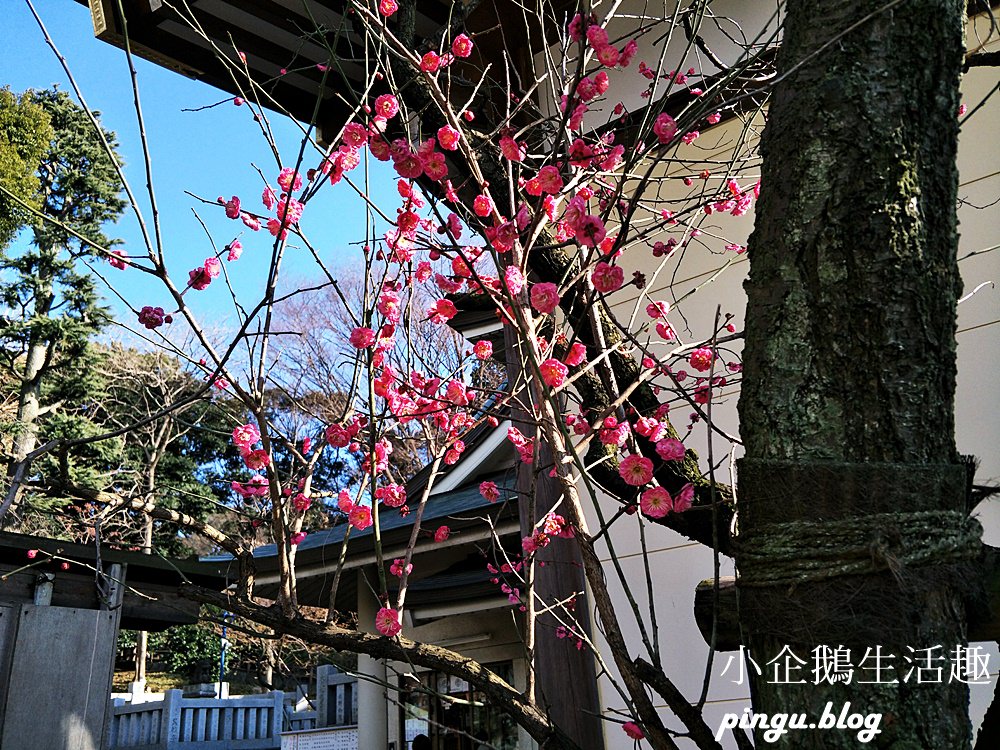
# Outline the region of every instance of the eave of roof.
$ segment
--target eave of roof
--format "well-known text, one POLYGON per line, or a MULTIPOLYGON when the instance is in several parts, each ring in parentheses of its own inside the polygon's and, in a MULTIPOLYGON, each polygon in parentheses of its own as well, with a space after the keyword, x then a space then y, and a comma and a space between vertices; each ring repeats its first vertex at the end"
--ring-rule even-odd
MULTIPOLYGON (((501 487, 501 500, 491 504, 481 496, 478 484, 464 486, 451 492, 434 495, 428 500, 422 519, 422 527, 431 527, 431 523, 448 518, 452 529, 458 531, 480 522, 478 517, 469 517, 469 513, 484 512, 492 517, 499 517, 509 513, 512 505, 516 515, 516 505, 507 501, 514 498, 513 492, 504 488, 505 474, 496 474, 489 478, 501 487)), ((337 556, 350 526, 345 519, 331 528, 310 533, 298 547, 296 555, 297 564, 304 569, 313 563, 329 559, 328 548, 335 547, 337 556)), ((382 509, 380 516, 380 531, 384 545, 409 537, 414 521, 413 512, 404 516, 392 509, 382 509)), ((349 555, 366 555, 374 550, 374 527, 359 531, 355 529, 350 532, 349 555)), ((259 572, 265 574, 272 567, 277 568, 277 551, 274 543, 256 548, 254 552, 259 572)), ((228 560, 227 555, 201 559, 218 563, 228 560)), ((410 494, 411 485, 407 485, 411 508, 417 499, 410 494)))
POLYGON ((114 575, 111 565, 124 565, 124 588, 121 606, 121 627, 127 629, 160 630, 173 625, 194 623, 198 621, 200 604, 179 595, 179 587, 185 581, 216 590, 224 590, 235 576, 228 575, 229 561, 203 562, 190 559, 169 559, 134 551, 119 550, 103 545, 98 553, 97 546, 0 531, 0 604, 14 606, 33 603, 40 574, 44 574, 52 584, 50 605, 87 609, 105 608, 96 572, 99 568, 107 575, 114 575), (36 551, 33 557, 28 557, 30 549, 36 551))
MULTIPOLYGON (((101 546, 99 560, 104 564, 128 564, 128 581, 148 581, 160 584, 178 584, 188 580, 199 585, 223 588, 229 577, 229 561, 220 559, 215 560, 190 558, 184 559, 165 558, 155 554, 148 555, 141 552, 116 549, 105 545, 101 546)), ((71 562, 87 566, 95 566, 98 560, 97 550, 93 544, 82 544, 55 539, 5 532, 0 532, 0 563, 26 563, 28 550, 35 549, 71 562)))

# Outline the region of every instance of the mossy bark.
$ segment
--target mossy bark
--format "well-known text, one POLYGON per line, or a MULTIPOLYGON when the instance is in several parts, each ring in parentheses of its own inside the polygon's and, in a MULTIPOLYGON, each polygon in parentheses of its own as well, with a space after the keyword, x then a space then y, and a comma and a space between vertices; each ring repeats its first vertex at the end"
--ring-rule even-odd
MULTIPOLYGON (((955 0, 918 0, 896 4, 878 0, 790 0, 763 145, 762 191, 751 241, 744 371, 740 411, 749 481, 739 489, 740 533, 749 539, 770 524, 814 520, 817 507, 830 521, 864 523, 878 497, 862 485, 846 490, 829 469, 834 465, 897 473, 912 465, 939 475, 943 489, 929 498, 913 490, 884 498, 900 516, 919 510, 960 510, 961 487, 950 467, 958 461, 954 442, 955 316, 961 285, 956 261, 957 115, 963 49, 964 4, 955 0), (793 493, 812 501, 785 503, 789 464, 798 466, 793 493), (826 478, 809 491, 808 476, 813 469, 826 478)), ((945 654, 964 639, 964 614, 954 575, 932 567, 740 592, 745 641, 762 667, 786 645, 809 661, 813 646, 852 644, 856 662, 866 647, 882 646, 902 663, 907 650, 941 644, 945 654), (795 613, 798 623, 817 622, 816 628, 774 627, 777 614, 795 613), (839 606, 851 614, 835 627, 819 621, 839 606), (873 626, 873 611, 886 618, 894 627, 873 626)), ((960 683, 860 684, 776 684, 759 678, 753 686, 755 712, 807 712, 814 721, 829 701, 837 711, 849 700, 852 712, 882 713, 882 734, 868 747, 963 748, 970 744, 967 689, 960 683)), ((792 731, 773 746, 791 748, 861 747, 853 730, 792 731)))

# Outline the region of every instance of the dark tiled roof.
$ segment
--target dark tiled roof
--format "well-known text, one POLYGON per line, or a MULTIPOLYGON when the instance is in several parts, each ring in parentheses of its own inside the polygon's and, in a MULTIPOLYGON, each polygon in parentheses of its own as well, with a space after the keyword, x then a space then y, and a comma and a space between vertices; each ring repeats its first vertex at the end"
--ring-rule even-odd
MULTIPOLYGON (((466 527, 485 511, 493 515, 503 511, 509 499, 513 499, 513 492, 504 488, 509 482, 509 477, 503 472, 482 479, 496 482, 501 491, 501 499, 495 503, 485 500, 480 493, 478 481, 449 492, 430 496, 422 518, 421 527, 434 529, 435 525, 429 522, 449 519, 457 522, 447 524, 453 528, 466 527)), ((306 563, 314 556, 309 553, 332 545, 341 546, 349 525, 344 518, 340 523, 329 529, 310 533, 298 548, 297 559, 298 563, 306 563)), ((408 536, 415 518, 415 512, 402 517, 395 509, 383 509, 380 514, 380 529, 383 537, 397 539, 401 530, 408 536)), ((349 554, 355 551, 369 551, 373 548, 374 530, 374 525, 362 531, 352 530, 350 539, 349 554)), ((270 544, 255 549, 254 556, 262 561, 277 554, 275 545, 270 544)), ((411 511, 415 508, 419 498, 410 496, 409 501, 411 511)))

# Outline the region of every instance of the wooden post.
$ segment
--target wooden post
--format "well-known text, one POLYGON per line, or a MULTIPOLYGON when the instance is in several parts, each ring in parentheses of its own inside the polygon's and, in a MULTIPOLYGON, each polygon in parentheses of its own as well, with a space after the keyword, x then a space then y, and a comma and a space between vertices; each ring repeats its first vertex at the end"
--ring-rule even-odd
MULTIPOLYGON (((558 727, 580 746, 600 750, 604 747, 604 731, 600 719, 601 712, 594 659, 589 650, 576 648, 574 639, 557 637, 558 620, 551 614, 543 614, 533 623, 529 622, 535 610, 576 597, 575 613, 578 625, 586 632, 590 629, 589 615, 590 603, 585 595, 586 584, 581 553, 576 543, 561 539, 556 539, 536 554, 531 587, 525 594, 529 599, 525 643, 531 660, 527 663, 526 686, 528 695, 533 697, 558 727)), ((522 536, 530 535, 537 519, 555 505, 561 493, 556 481, 547 474, 554 460, 550 447, 542 442, 537 466, 517 461, 518 505, 522 536)), ((517 383, 528 377, 524 370, 517 340, 509 326, 504 326, 506 361, 509 383, 517 383)), ((526 431, 534 418, 515 401, 511 411, 511 419, 515 426, 526 431)))
POLYGON ((316 671, 316 707, 317 715, 316 728, 328 726, 329 706, 329 685, 330 677, 336 668, 332 665, 319 665, 316 671))

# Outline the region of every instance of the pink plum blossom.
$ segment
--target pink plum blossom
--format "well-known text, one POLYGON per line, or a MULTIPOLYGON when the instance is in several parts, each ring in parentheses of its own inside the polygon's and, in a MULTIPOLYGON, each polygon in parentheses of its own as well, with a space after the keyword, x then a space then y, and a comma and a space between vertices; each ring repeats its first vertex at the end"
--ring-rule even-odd
POLYGON ((476 215, 482 217, 488 216, 493 211, 493 205, 489 196, 485 194, 480 194, 475 197, 473 203, 473 210, 476 215))
POLYGON ((395 558, 390 567, 390 573, 397 577, 401 577, 405 574, 409 575, 413 569, 413 564, 406 564, 404 568, 404 558, 395 558))
POLYGON ((660 518, 665 516, 673 510, 673 501, 668 491, 662 487, 655 487, 643 492, 640 501, 640 508, 645 515, 651 518, 660 518))
POLYGON ((686 483, 674 497, 673 510, 676 513, 681 513, 686 511, 692 506, 694 498, 694 486, 690 483, 686 483))
POLYGON ((530 301, 533 308, 538 312, 542 314, 550 314, 554 312, 559 302, 560 298, 557 285, 550 282, 542 282, 532 286, 530 293, 530 301))
POLYGON ((356 327, 350 335, 349 339, 352 346, 358 349, 362 349, 370 347, 375 342, 375 333, 371 328, 365 327, 356 327))
POLYGON ((552 194, 556 194, 560 193, 563 187, 563 179, 558 168, 552 165, 546 165, 539 170, 538 177, 538 183, 542 192, 552 194))
POLYGON ((664 318, 669 311, 669 303, 662 301, 648 303, 645 310, 648 316, 654 320, 664 318))
POLYGON ((434 51, 429 51, 422 56, 420 66, 422 71, 428 73, 433 73, 437 71, 441 64, 441 57, 434 51))
POLYGON ((376 489, 374 497, 388 507, 397 508, 406 504, 406 491, 405 486, 393 483, 376 489))
POLYGON ((277 181, 282 190, 287 193, 300 190, 302 186, 302 178, 298 171, 290 167, 285 167, 280 172, 277 181))
POLYGON ((232 438, 235 445, 242 449, 248 449, 254 444, 261 440, 261 435, 257 426, 251 422, 233 429, 232 438))
POLYGON ((646 484, 652 479, 653 471, 653 465, 651 460, 643 456, 632 454, 623 459, 619 466, 619 474, 627 484, 634 486, 641 486, 646 484))
POLYGON ((351 526, 360 531, 364 530, 372 526, 373 521, 371 508, 365 505, 356 504, 350 510, 348 515, 351 526))
POLYGON ((483 340, 476 342, 473 348, 473 352, 477 359, 482 360, 488 359, 492 356, 493 348, 492 343, 488 340, 483 340))
POLYGON ((189 271, 189 286, 194 289, 200 291, 205 289, 210 285, 212 278, 203 266, 189 271))
POLYGON ((138 315, 138 322, 150 330, 152 330, 162 325, 169 316, 165 316, 163 308, 159 307, 144 306, 140 311, 138 315))
POLYGON ((602 261, 597 264, 592 273, 592 281, 596 290, 601 293, 606 294, 614 292, 621 288, 624 280, 624 272, 622 268, 618 266, 613 266, 602 261))
POLYGON ((675 438, 667 438, 657 442, 655 447, 658 455, 665 461, 683 461, 685 457, 685 448, 683 443, 679 440, 675 438))
POLYGON ((460 34, 453 40, 452 47, 452 53, 459 58, 468 58, 472 52, 474 44, 472 40, 465 34, 460 34))
POLYGON ((551 388, 558 388, 564 383, 569 369, 563 363, 556 359, 550 358, 540 364, 539 368, 542 380, 551 388))
POLYGON ((379 633, 387 637, 395 637, 402 629, 399 619, 399 612, 395 609, 386 607, 382 607, 375 616, 375 626, 379 633))
POLYGON ((645 738, 645 735, 639 725, 633 722, 625 722, 622 726, 623 731, 627 734, 627 736, 634 740, 641 740, 645 738))
POLYGON ((587 214, 574 227, 577 239, 583 246, 593 247, 601 243, 604 239, 606 235, 606 229, 604 223, 599 217, 587 214))
POLYGON ((435 302, 433 306, 427 310, 428 319, 433 323, 438 324, 443 324, 455 316, 458 312, 453 302, 447 299, 440 299, 435 302))
POLYGON ((499 142, 501 151, 504 157, 513 162, 521 162, 527 154, 526 145, 517 143, 513 137, 508 135, 502 137, 499 142))
POLYGON ((352 436, 350 432, 339 424, 333 424, 328 427, 325 434, 327 442, 332 448, 343 448, 348 446, 352 440, 352 436))
POLYGON ((399 106, 396 97, 391 94, 383 94, 376 98, 374 106, 374 111, 375 115, 386 120, 392 119, 399 112, 399 106))
POLYGON ((437 141, 441 148, 449 151, 453 151, 457 149, 461 138, 461 133, 456 129, 448 125, 444 125, 437 131, 437 141))
POLYGON ((342 513, 349 514, 354 507, 354 503, 350 495, 346 490, 343 490, 338 493, 337 507, 342 513))
POLYGON ((505 281, 510 292, 513 296, 519 294, 523 287, 525 282, 523 274, 517 266, 509 266, 505 271, 505 281))
POLYGON ((578 366, 586 360, 586 355, 587 353, 585 345, 579 342, 575 342, 571 347, 564 359, 565 364, 572 366, 578 366))
POLYGON ((714 357, 712 349, 707 347, 701 347, 694 350, 689 357, 689 363, 692 368, 700 372, 707 372, 711 367, 714 357))
POLYGON ((654 123, 653 131, 661 144, 669 143, 677 131, 677 125, 674 119, 667 113, 665 112, 658 115, 654 123))
POLYGON ((595 50, 601 49, 609 44, 609 38, 606 30, 595 24, 590 24, 586 30, 586 36, 589 43, 595 50))
POLYGON ((598 60, 606 67, 612 68, 618 66, 620 59, 620 51, 612 45, 608 44, 598 50, 597 53, 598 60))
POLYGON ((260 449, 252 450, 241 451, 241 455, 246 466, 250 469, 256 471, 267 467, 270 463, 270 457, 267 451, 260 449))

